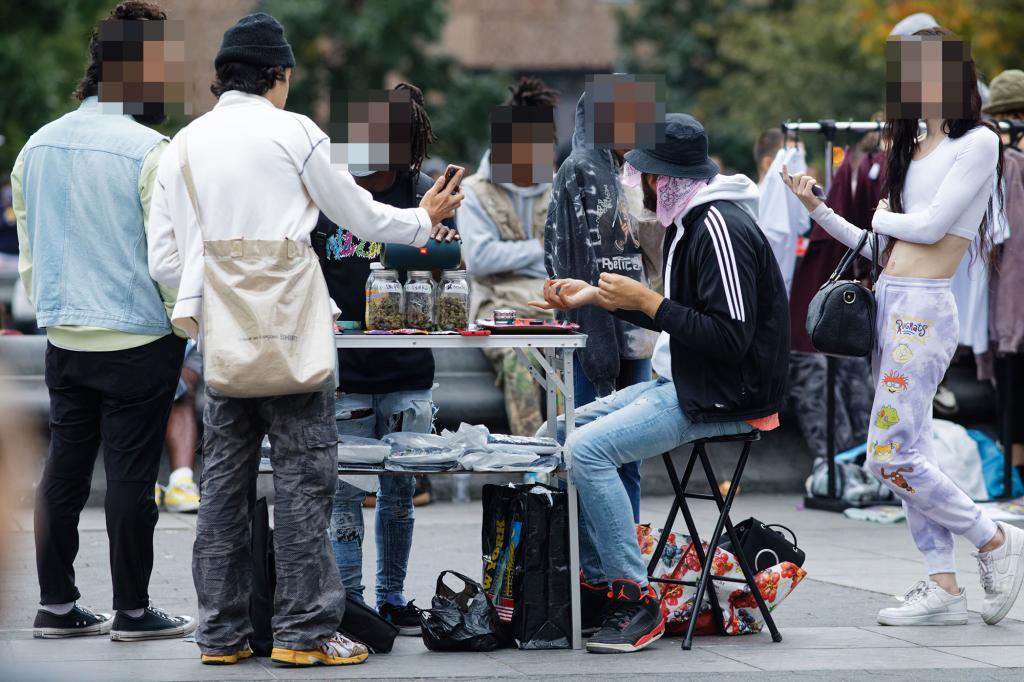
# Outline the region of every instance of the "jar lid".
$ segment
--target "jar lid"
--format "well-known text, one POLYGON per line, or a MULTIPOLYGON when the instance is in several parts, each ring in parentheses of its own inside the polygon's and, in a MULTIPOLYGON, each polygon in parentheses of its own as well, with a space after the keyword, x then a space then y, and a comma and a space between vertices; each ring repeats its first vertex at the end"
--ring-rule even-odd
POLYGON ((384 268, 384 264, 378 261, 375 261, 370 263, 370 269, 373 270, 383 270, 384 268))
POLYGON ((428 270, 410 270, 408 273, 410 277, 432 278, 432 273, 428 270))
POLYGON ((448 277, 448 276, 465 277, 467 271, 463 270, 452 269, 454 270, 443 270, 443 276, 448 277))

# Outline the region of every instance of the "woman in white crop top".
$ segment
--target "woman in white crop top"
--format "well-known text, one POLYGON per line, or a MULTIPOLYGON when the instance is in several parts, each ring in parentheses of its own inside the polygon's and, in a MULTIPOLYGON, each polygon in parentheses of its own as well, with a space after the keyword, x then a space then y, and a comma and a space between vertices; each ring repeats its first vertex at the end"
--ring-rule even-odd
MULTIPOLYGON (((1002 619, 1013 605, 1024 577, 1024 531, 992 520, 938 468, 932 454, 932 399, 958 344, 958 316, 949 281, 974 240, 988 239, 994 194, 1000 180, 1000 140, 981 120, 976 71, 966 42, 938 27, 889 41, 887 56, 899 55, 899 69, 889 69, 895 78, 887 84, 887 93, 900 92, 900 101, 886 103, 891 116, 886 124, 888 200, 881 201, 872 219, 872 230, 879 235, 880 260, 886 269, 874 288, 877 302, 876 341, 873 357, 876 392, 869 425, 867 467, 902 500, 914 543, 924 556, 928 577, 911 588, 901 606, 880 610, 877 620, 884 625, 950 625, 967 623, 966 595, 956 582, 953 535, 962 535, 978 548, 976 555, 985 596, 981 617, 991 625, 1002 619), (953 85, 942 78, 951 68, 960 70, 963 82, 953 85), (927 120, 927 135, 918 138, 920 118, 927 120)), ((801 173, 791 178, 784 167, 783 178, 818 223, 837 240, 853 248, 863 233, 814 196, 815 179, 801 173)))

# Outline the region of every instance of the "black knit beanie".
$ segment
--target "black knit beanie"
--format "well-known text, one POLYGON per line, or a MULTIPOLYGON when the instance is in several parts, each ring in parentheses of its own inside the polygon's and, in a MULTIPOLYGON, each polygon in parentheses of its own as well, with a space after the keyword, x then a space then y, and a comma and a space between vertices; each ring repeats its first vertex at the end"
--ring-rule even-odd
POLYGON ((219 68, 222 64, 229 62, 237 62, 266 67, 276 66, 295 67, 295 59, 290 45, 285 38, 283 26, 273 17, 265 13, 256 13, 244 17, 224 33, 222 45, 215 59, 215 68, 219 68))

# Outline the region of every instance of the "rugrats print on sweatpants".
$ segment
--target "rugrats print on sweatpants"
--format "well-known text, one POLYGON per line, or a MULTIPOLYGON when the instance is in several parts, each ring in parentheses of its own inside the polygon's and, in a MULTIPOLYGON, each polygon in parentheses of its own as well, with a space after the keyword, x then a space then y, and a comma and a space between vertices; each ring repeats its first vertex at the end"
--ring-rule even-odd
POLYGON ((936 464, 932 451, 932 404, 937 388, 947 369, 957 345, 959 330, 957 309, 948 280, 905 278, 882 275, 876 286, 877 314, 877 334, 873 365, 876 387, 868 438, 867 467, 902 499, 914 542, 925 558, 929 574, 955 571, 953 534, 962 535, 979 548, 996 534, 996 526, 978 507, 936 464))

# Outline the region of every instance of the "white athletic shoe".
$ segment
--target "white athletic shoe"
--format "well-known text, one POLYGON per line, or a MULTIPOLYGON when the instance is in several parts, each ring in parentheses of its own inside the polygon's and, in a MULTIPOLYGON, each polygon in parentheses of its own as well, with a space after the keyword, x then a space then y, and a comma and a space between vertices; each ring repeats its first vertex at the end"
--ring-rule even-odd
POLYGON ((1024 530, 1001 522, 996 522, 1004 533, 1005 541, 1001 546, 989 552, 979 552, 974 554, 978 561, 980 576, 985 595, 982 617, 987 624, 993 625, 1003 619, 1013 605, 1020 591, 1024 574, 1024 530))
POLYGON ((959 595, 952 595, 932 581, 919 581, 904 595, 901 606, 881 609, 877 618, 879 624, 893 626, 924 625, 960 625, 967 624, 968 620, 965 591, 961 589, 959 595))

